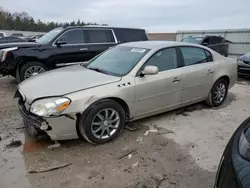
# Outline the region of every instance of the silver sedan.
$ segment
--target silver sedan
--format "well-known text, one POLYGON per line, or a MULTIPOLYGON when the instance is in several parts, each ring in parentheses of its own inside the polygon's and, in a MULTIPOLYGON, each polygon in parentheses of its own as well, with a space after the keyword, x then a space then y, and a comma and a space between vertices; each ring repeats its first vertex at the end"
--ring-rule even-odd
POLYGON ((235 84, 237 77, 237 64, 236 60, 226 58, 206 47, 198 45, 186 43, 161 41, 146 41, 122 44, 108 50, 86 63, 80 65, 72 66, 51 71, 27 79, 18 86, 19 106, 20 112, 28 129, 31 134, 36 136, 46 134, 53 140, 59 140, 83 138, 92 143, 98 144, 102 144, 110 141, 117 137, 122 130, 125 123, 182 107, 198 102, 205 101, 208 105, 216 107, 222 105, 227 96, 228 90, 235 84))

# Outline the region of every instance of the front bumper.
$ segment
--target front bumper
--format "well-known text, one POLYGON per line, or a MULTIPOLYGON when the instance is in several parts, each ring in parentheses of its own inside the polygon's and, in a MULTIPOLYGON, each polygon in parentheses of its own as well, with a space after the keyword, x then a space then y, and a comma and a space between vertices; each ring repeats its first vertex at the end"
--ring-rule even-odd
POLYGON ((50 140, 62 140, 75 139, 79 138, 76 129, 77 117, 74 115, 65 115, 57 117, 43 118, 32 114, 28 111, 27 111, 25 106, 21 99, 18 104, 20 113, 24 120, 25 127, 27 128, 28 132, 31 136, 38 137, 42 136, 47 135, 52 139, 50 140), (41 130, 45 128, 43 127, 47 127, 47 129, 45 130, 41 130))
POLYGON ((246 76, 250 76, 250 64, 242 63, 238 63, 238 74, 241 75, 246 76))
POLYGON ((15 73, 15 68, 17 68, 13 65, 15 65, 15 62, 12 62, 11 60, 11 62, 7 60, 3 61, 0 60, 0 74, 5 75, 3 76, 8 75, 14 75, 15 73))

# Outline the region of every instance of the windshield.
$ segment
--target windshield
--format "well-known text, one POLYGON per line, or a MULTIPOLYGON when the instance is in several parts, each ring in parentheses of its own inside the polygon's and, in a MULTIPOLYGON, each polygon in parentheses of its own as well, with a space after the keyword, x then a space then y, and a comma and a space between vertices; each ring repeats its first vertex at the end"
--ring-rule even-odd
POLYGON ((149 50, 147 49, 142 48, 138 48, 123 46, 116 46, 90 61, 88 65, 87 64, 87 68, 92 69, 98 70, 98 71, 106 73, 117 76, 123 76, 130 72, 137 63, 146 55, 149 50))
POLYGON ((47 44, 52 40, 53 40, 56 35, 60 33, 63 29, 62 28, 59 28, 52 30, 44 35, 40 38, 37 40, 37 42, 43 44, 47 44))
POLYGON ((188 38, 184 38, 183 41, 184 42, 193 43, 197 44, 201 44, 199 43, 201 42, 203 38, 201 37, 186 37, 188 38))

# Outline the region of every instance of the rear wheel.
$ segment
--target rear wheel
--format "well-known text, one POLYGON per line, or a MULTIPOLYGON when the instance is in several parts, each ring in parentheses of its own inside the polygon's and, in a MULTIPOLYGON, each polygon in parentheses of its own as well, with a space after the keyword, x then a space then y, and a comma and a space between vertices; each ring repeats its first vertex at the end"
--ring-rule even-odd
POLYGON ((228 83, 224 79, 220 79, 216 81, 211 90, 207 99, 206 98, 206 103, 210 106, 218 107, 218 106, 222 105, 225 100, 227 96, 228 90, 228 83))
POLYGON ((108 142, 116 138, 124 127, 125 119, 125 113, 121 105, 116 102, 112 100, 105 100, 93 105, 88 109, 87 114, 83 114, 80 118, 80 120, 77 126, 77 128, 79 136, 85 138, 88 142, 96 144, 103 144, 108 142))
POLYGON ((47 67, 39 62, 28 62, 30 63, 25 63, 25 64, 21 66, 20 71, 20 80, 22 81, 29 78, 33 76, 44 72, 48 70, 47 67))

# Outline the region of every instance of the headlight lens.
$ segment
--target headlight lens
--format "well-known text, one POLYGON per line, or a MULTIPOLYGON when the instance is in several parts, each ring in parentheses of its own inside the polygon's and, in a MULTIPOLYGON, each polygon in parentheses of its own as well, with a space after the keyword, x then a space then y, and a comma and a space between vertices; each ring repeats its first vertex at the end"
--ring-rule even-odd
POLYGON ((31 106, 30 111, 32 113, 36 115, 44 117, 48 117, 54 115, 59 115, 69 106, 71 101, 67 98, 50 98, 46 99, 43 99, 35 101, 31 106))
POLYGON ((8 54, 8 52, 13 51, 18 49, 18 47, 11 47, 13 48, 8 48, 0 50, 0 58, 1 62, 6 60, 6 58, 8 54))
POLYGON ((240 59, 238 57, 237 62, 238 63, 243 64, 244 62, 240 59))
POLYGON ((241 156, 248 160, 250 160, 250 127, 245 131, 243 132, 240 138, 239 145, 239 152, 241 156))

